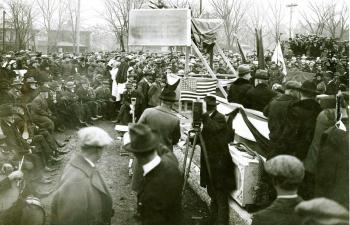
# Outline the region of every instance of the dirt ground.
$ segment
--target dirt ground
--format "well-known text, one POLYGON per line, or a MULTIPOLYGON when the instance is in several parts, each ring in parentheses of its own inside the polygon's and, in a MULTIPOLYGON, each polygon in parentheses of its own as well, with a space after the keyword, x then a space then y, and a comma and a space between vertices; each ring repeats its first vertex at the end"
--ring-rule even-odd
MULTIPOLYGON (((121 140, 117 138, 118 134, 114 130, 114 124, 105 121, 95 122, 95 126, 105 129, 115 140, 112 145, 106 149, 97 165, 101 174, 104 179, 113 199, 113 203, 115 214, 112 220, 112 225, 128 225, 137 224, 134 218, 136 203, 136 196, 131 190, 131 179, 128 175, 128 168, 129 156, 122 154, 120 148, 121 140)), ((200 224, 200 218, 205 218, 208 214, 207 207, 192 190, 188 188, 185 193, 183 200, 184 220, 181 224, 184 225, 195 225, 200 224)), ((69 149, 70 153, 66 155, 62 162, 57 165, 58 169, 55 172, 47 173, 54 181, 50 184, 44 185, 40 185, 40 191, 44 193, 54 190, 58 182, 61 173, 64 167, 72 157, 79 149, 76 132, 72 130, 69 130, 62 134, 57 134, 56 138, 61 141, 71 136, 64 149, 69 149)), ((50 219, 50 204, 52 199, 52 195, 49 195, 41 199, 47 212, 48 220, 48 224, 50 219)))

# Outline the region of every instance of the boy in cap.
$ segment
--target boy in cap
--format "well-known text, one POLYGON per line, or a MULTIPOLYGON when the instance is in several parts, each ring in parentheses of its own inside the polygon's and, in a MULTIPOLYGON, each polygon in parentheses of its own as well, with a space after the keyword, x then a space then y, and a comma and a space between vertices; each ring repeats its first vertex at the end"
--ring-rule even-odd
POLYGON ((277 193, 277 199, 268 207, 254 214, 252 218, 252 225, 301 225, 301 219, 294 211, 295 206, 303 200, 297 194, 299 185, 303 180, 305 171, 302 162, 293 156, 283 155, 279 155, 267 161, 264 166, 266 172, 271 176, 273 185, 277 193))
POLYGON ((124 146, 125 150, 133 153, 137 159, 142 171, 141 174, 143 181, 140 186, 141 191, 137 193, 138 202, 137 204, 140 217, 140 221, 142 225, 174 225, 181 224, 181 200, 182 178, 181 173, 178 168, 178 163, 176 157, 166 148, 161 146, 160 143, 159 137, 149 126, 142 124, 133 124, 129 126, 130 143, 129 143, 124 146))
POLYGON ((51 222, 52 225, 99 225, 111 223, 111 218, 114 214, 112 207, 112 199, 106 185, 97 169, 95 164, 101 157, 104 148, 112 143, 112 139, 107 132, 97 127, 87 127, 78 131, 78 136, 81 150, 68 164, 64 170, 60 180, 58 188, 55 192, 52 203, 51 222))

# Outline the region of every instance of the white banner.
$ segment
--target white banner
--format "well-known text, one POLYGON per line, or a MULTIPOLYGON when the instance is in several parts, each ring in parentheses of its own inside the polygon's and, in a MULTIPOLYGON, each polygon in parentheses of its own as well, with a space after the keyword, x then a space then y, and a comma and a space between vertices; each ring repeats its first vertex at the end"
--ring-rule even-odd
POLYGON ((141 9, 137 10, 131 10, 129 16, 129 45, 138 46, 191 46, 191 13, 189 9, 141 9))

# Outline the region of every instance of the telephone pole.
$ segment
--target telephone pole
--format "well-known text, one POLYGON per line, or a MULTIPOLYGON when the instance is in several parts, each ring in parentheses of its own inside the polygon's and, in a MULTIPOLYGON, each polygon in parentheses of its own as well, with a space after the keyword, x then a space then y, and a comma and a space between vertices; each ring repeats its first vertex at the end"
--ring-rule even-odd
POLYGON ((286 7, 290 8, 290 14, 289 29, 289 37, 292 38, 292 18, 294 9, 293 8, 299 5, 295 3, 291 3, 291 4, 286 5, 286 7))
POLYGON ((81 3, 80 5, 80 0, 78 0, 78 8, 76 18, 76 25, 77 23, 76 32, 76 44, 77 42, 76 50, 76 54, 80 54, 80 7, 81 3))

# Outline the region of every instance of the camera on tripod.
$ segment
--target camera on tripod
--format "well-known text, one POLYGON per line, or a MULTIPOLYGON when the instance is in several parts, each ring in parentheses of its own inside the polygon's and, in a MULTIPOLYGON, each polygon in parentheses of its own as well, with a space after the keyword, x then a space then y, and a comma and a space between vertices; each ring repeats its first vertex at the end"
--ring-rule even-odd
POLYGON ((201 127, 201 125, 202 119, 201 119, 203 112, 203 102, 202 102, 198 100, 193 102, 192 111, 192 127, 197 129, 201 127))

